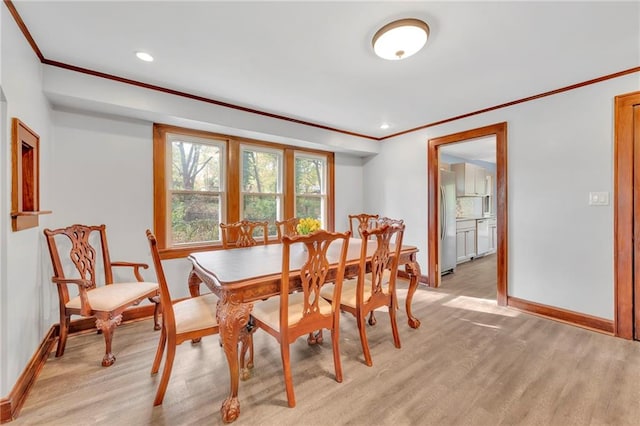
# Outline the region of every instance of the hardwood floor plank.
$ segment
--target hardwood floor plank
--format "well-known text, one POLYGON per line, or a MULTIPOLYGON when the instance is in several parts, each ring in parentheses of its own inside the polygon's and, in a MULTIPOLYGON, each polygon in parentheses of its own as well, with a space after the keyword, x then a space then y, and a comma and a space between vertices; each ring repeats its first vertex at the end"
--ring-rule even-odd
MULTIPOLYGON (((348 313, 341 317, 341 352, 344 374, 344 383, 335 383, 329 333, 325 333, 325 344, 309 347, 303 338, 291 346, 292 370, 297 406, 293 409, 287 407, 279 348, 275 340, 258 331, 255 336, 255 367, 249 380, 240 384, 241 414, 236 425, 344 425, 636 425, 640 416, 640 346, 633 342, 496 306, 495 255, 460 265, 455 273, 444 277, 440 289, 419 288, 414 298, 414 312, 423 324, 417 331, 408 327, 404 309, 397 311, 402 350, 394 348, 387 312, 377 312, 377 326, 367 328, 374 367, 364 365, 356 324, 348 313)), ((119 327, 113 342, 117 363, 107 369, 98 365, 104 346, 103 337, 95 334, 69 338, 64 358, 49 357, 15 425, 222 425, 219 408, 228 391, 228 371, 217 336, 205 337, 199 345, 178 345, 176 359, 163 406, 151 406, 159 377, 149 375, 159 333, 153 332, 151 319, 119 327)), ((406 296, 406 282, 399 283, 400 307, 406 296)))

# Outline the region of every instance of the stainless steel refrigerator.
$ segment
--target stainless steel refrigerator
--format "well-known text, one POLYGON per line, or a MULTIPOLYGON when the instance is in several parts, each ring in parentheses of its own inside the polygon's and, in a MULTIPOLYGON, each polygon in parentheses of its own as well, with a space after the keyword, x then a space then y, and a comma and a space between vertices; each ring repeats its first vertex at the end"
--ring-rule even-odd
POLYGON ((439 219, 440 231, 440 268, 441 274, 449 273, 455 271, 456 263, 456 184, 455 173, 450 171, 440 170, 440 215, 439 219))

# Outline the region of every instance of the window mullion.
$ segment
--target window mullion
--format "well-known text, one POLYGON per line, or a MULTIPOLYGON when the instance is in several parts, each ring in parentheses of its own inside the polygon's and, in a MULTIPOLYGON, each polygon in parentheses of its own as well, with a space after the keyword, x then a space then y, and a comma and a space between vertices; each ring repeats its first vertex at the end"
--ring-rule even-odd
POLYGON ((228 223, 232 223, 240 220, 240 184, 241 186, 240 177, 241 158, 240 151, 240 144, 237 140, 229 139, 227 170, 227 208, 225 221, 228 223))

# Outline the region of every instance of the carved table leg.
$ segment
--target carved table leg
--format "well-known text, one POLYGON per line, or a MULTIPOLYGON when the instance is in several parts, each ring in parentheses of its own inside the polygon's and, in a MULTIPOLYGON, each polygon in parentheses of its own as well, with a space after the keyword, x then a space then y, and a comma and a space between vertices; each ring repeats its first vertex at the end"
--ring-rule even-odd
POLYGON ((221 300, 218 301, 217 314, 217 318, 220 325, 220 334, 222 341, 229 368, 230 378, 230 393, 223 403, 221 409, 222 420, 226 423, 230 423, 237 419, 240 413, 240 406, 238 398, 239 376, 239 362, 238 345, 241 329, 247 325, 252 307, 252 304, 246 304, 240 303, 234 300, 227 294, 223 294, 221 300))
POLYGON ((420 321, 412 315, 411 307, 413 296, 417 288, 418 284, 419 277, 421 276, 421 272, 420 267, 417 261, 413 257, 410 262, 405 265, 406 272, 410 275, 410 279, 408 291, 406 301, 406 311, 408 318, 408 323, 410 327, 414 328, 418 328, 420 325, 420 321))
MULTIPOLYGON (((200 296, 200 284, 203 282, 193 269, 190 273, 188 280, 188 286, 190 294, 192 298, 200 296)), ((201 338, 192 339, 192 344, 200 343, 201 338)))
POLYGON ((101 331, 104 336, 106 345, 105 354, 102 361, 102 366, 106 367, 110 366, 114 363, 116 359, 111 350, 112 337, 115 327, 120 324, 122 319, 122 315, 117 315, 116 317, 105 319, 97 318, 95 324, 97 328, 101 331))

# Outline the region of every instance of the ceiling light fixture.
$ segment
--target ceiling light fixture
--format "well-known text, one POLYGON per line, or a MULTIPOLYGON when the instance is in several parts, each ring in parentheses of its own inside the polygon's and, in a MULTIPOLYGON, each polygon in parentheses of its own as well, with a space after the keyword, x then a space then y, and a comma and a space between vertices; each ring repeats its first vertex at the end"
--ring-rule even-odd
POLYGON ((137 58, 143 61, 147 62, 151 62, 154 60, 153 56, 148 53, 140 51, 139 50, 136 54, 137 58))
POLYGON ((418 52, 425 44, 429 35, 430 30, 428 25, 419 19, 407 18, 392 22, 384 26, 376 32, 373 38, 372 43, 376 55, 384 59, 391 60, 397 60, 404 59, 418 52))
POLYGON ((390 125, 387 123, 383 123, 380 125, 380 129, 384 130, 389 129, 390 125))

